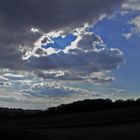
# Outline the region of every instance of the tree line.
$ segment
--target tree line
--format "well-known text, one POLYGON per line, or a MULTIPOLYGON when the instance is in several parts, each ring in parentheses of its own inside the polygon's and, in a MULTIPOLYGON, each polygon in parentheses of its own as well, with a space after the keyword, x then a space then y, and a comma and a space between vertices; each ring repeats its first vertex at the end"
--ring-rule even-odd
POLYGON ((117 100, 113 102, 111 99, 88 99, 81 101, 74 102, 69 104, 62 104, 56 107, 52 107, 45 110, 27 110, 11 108, 5 108, 1 107, 0 110, 0 119, 8 119, 6 118, 16 119, 32 117, 38 117, 46 115, 52 115, 68 113, 75 113, 86 112, 102 110, 108 109, 112 109, 126 107, 140 106, 140 98, 136 100, 131 99, 125 100, 117 100))
POLYGON ((52 114, 67 113, 71 113, 86 112, 95 111, 99 110, 110 109, 126 107, 136 106, 140 106, 140 99, 134 100, 133 99, 123 100, 120 99, 113 102, 111 99, 86 99, 86 100, 74 102, 69 104, 63 104, 57 107, 53 107, 46 110, 45 113, 48 114, 52 114))

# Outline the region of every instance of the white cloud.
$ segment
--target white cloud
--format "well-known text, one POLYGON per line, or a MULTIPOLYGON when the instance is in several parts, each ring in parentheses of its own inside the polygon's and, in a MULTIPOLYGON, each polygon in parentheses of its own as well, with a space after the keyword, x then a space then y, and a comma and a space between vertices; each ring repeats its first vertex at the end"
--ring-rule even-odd
POLYGON ((30 31, 34 33, 40 33, 39 29, 35 28, 31 28, 30 31))
POLYGON ((133 35, 133 33, 131 32, 122 34, 127 40, 131 38, 133 35))
POLYGON ((22 75, 15 74, 9 73, 5 73, 4 76, 5 78, 10 79, 17 79, 15 80, 23 79, 25 77, 22 75))
MULTIPOLYGON (((70 46, 65 46, 67 47, 63 50, 53 51, 55 52, 49 55, 48 54, 47 50, 52 48, 51 47, 47 49, 43 48, 42 47, 42 41, 40 40, 39 46, 34 46, 32 53, 35 55, 30 55, 28 58, 27 65, 32 68, 40 69, 48 71, 54 71, 57 73, 51 75, 50 73, 46 73, 46 74, 42 72, 42 77, 48 78, 52 78, 53 77, 60 80, 60 79, 64 80, 69 79, 74 80, 78 79, 80 80, 85 79, 89 76, 88 75, 94 72, 105 71, 112 70, 118 68, 124 61, 123 57, 123 53, 118 49, 114 48, 109 49, 104 43, 102 39, 98 36, 93 33, 86 31, 90 28, 89 27, 87 23, 83 28, 78 28, 76 29, 72 32, 74 36, 78 36, 77 37, 73 42, 72 41, 70 46), (34 50, 38 47, 40 48, 38 49, 42 49, 40 53, 36 54, 38 55, 37 57, 34 50), (63 75, 57 75, 59 71, 64 71, 63 75), (43 54, 43 51, 45 55, 41 55, 43 54)), ((61 32, 57 34, 57 35, 61 37, 61 32)), ((44 43, 48 44, 47 41, 44 43)))
POLYGON ((37 97, 49 98, 52 97, 52 98, 57 97, 66 97, 78 94, 85 93, 83 94, 89 93, 85 90, 78 89, 72 88, 71 88, 64 86, 64 83, 56 82, 52 81, 54 82, 47 82, 33 83, 30 85, 29 90, 23 90, 23 92, 25 92, 32 95, 32 96, 37 97))
POLYGON ((123 10, 122 13, 130 14, 129 13, 137 12, 137 14, 127 23, 133 25, 132 29, 131 27, 131 32, 130 33, 122 34, 127 38, 125 39, 129 39, 132 35, 137 34, 139 34, 140 32, 140 0, 127 0, 129 1, 125 1, 127 2, 123 4, 122 5, 123 10))
POLYGON ((129 24, 131 24, 135 26, 135 27, 132 28, 132 32, 135 33, 140 33, 140 15, 136 17, 129 22, 129 24))
POLYGON ((54 41, 51 39, 54 38, 61 36, 62 38, 64 37, 63 32, 64 31, 54 31, 47 33, 45 33, 41 31, 40 30, 35 28, 31 28, 31 31, 34 32, 38 32, 42 35, 41 36, 36 42, 35 40, 34 46, 32 49, 31 47, 26 45, 24 46, 20 46, 20 52, 21 52, 23 56, 22 57, 23 60, 28 60, 30 57, 35 56, 33 57, 47 56, 58 52, 59 51, 51 47, 46 49, 41 47, 43 46, 41 45, 46 45, 51 43, 54 44, 54 41))
POLYGON ((88 79, 92 82, 99 84, 108 83, 113 81, 116 79, 114 77, 106 76, 106 72, 96 72, 92 73, 89 77, 91 77, 88 79))
POLYGON ((8 81, 9 79, 3 76, 0 76, 0 81, 8 81))
POLYGON ((139 11, 140 9, 140 1, 138 0, 127 0, 126 3, 122 4, 122 6, 124 10, 128 10, 139 11))

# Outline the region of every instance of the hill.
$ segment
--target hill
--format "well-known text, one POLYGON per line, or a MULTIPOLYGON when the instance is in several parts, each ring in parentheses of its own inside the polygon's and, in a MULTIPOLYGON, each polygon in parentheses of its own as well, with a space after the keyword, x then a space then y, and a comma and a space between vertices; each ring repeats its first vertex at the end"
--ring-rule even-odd
POLYGON ((0 109, 0 114, 1 118, 0 125, 0 134, 1 138, 6 139, 10 136, 10 138, 17 139, 28 139, 49 140, 78 140, 76 139, 85 140, 126 140, 135 140, 140 139, 140 104, 139 99, 134 101, 135 100, 130 100, 124 101, 120 100, 113 102, 108 99, 102 100, 104 99, 98 99, 94 100, 88 100, 80 101, 65 105, 61 105, 57 107, 48 109, 44 111, 36 110, 23 110, 17 109, 19 110, 13 109, 0 109), (13 111, 13 115, 8 115, 13 111), (6 110, 5 116, 3 115, 6 110))

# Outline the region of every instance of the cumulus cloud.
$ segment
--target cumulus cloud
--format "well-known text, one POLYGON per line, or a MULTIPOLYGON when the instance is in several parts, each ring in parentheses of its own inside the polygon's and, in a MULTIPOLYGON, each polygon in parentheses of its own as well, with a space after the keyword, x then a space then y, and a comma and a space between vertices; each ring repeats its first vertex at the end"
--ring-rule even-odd
POLYGON ((138 16, 136 17, 129 22, 129 24, 135 25, 134 26, 132 29, 132 33, 140 33, 140 16, 138 16))
POLYGON ((99 0, 80 0, 74 1, 66 0, 68 1, 62 0, 57 1, 55 0, 30 0, 26 1, 18 0, 0 0, 0 24, 1 22, 0 28, 1 32, 0 33, 0 67, 2 68, 23 69, 24 67, 24 62, 21 58, 21 54, 19 50, 19 45, 26 45, 32 47, 34 42, 37 38, 41 36, 36 28, 45 32, 49 32, 53 30, 57 30, 62 29, 66 31, 73 29, 82 25, 85 23, 92 23, 95 19, 99 18, 103 14, 111 14, 112 11, 124 1, 122 0, 103 0, 105 1, 99 0))
POLYGON ((115 80, 115 78, 110 76, 106 76, 106 73, 102 72, 94 72, 96 73, 92 73, 90 76, 90 80, 94 82, 95 83, 99 84, 111 82, 115 80))
POLYGON ((112 77, 105 76, 106 71, 111 71, 111 70, 119 68, 119 67, 124 61, 123 54, 119 49, 115 48, 108 48, 102 39, 102 38, 97 35, 93 33, 88 31, 90 27, 87 23, 82 28, 78 28, 72 31, 71 33, 75 38, 71 43, 68 47, 67 45, 64 49, 59 49, 53 48, 54 50, 50 53, 49 46, 49 48, 42 48, 43 44, 47 46, 51 41, 52 45, 56 41, 53 41, 53 37, 58 37, 63 38, 64 36, 62 32, 53 32, 46 34, 44 33, 40 39, 36 42, 36 44, 33 49, 30 49, 26 51, 25 55, 23 55, 23 59, 25 59, 27 67, 32 67, 30 68, 37 69, 35 73, 39 77, 41 77, 45 79, 62 80, 83 81, 91 81, 95 83, 101 83, 110 82, 114 80, 114 78, 112 77), (100 72, 104 73, 104 76, 100 77, 92 77, 91 74, 96 72, 100 72), (41 50, 40 53, 36 53, 39 49, 41 50), (46 39, 44 41, 44 38, 48 38, 46 39), (43 43, 42 42, 43 39, 43 43))
MULTIPOLYGON (((83 34, 82 35, 78 41, 77 42, 77 38, 74 42, 76 41, 75 46, 74 48, 72 42, 70 47, 69 45, 69 49, 65 52, 65 49, 56 53, 49 55, 37 57, 34 56, 30 57, 30 58, 27 64, 29 66, 35 68, 47 70, 56 70, 67 71, 71 71, 72 73, 79 72, 82 74, 90 74, 94 72, 105 71, 107 71, 115 69, 119 67, 124 61, 123 57, 123 53, 120 50, 116 48, 112 48, 110 49, 106 47, 106 46, 100 38, 92 33, 86 32, 87 33, 83 34)), ((67 76, 69 75, 65 73, 64 75, 68 75, 67 76)), ((76 37, 79 38, 79 36, 76 37)))
MULTIPOLYGON (((1 0, 0 3, 0 55, 0 68, 3 68, 0 72, 0 85, 6 95, 1 96, 0 100, 7 102, 21 102, 45 104, 46 99, 49 97, 54 98, 58 98, 57 102, 60 103, 60 99, 70 97, 71 102, 78 99, 83 99, 87 96, 89 99, 90 93, 86 90, 84 90, 65 86, 65 82, 72 82, 70 81, 78 82, 108 83, 116 79, 107 75, 109 71, 116 69, 124 62, 123 54, 118 48, 108 48, 100 37, 89 31, 91 26, 104 15, 111 15, 115 8, 122 4, 125 0, 78 0, 74 1, 66 0, 58 0, 60 1, 52 0, 30 0, 26 1, 20 0, 1 0), (56 38, 64 39, 69 35, 74 38, 64 48, 60 46, 55 41, 56 38), (52 46, 55 43, 56 48, 52 46), (45 48, 43 46, 50 46, 45 48), (8 95, 10 91, 11 95, 8 95)), ((92 95, 98 95, 92 93, 92 95)))
POLYGON ((54 97, 52 98, 57 97, 66 97, 78 94, 84 93, 84 94, 88 93, 88 91, 80 89, 78 89, 67 87, 62 84, 54 82, 40 82, 42 83, 37 83, 30 85, 30 86, 29 90, 23 90, 22 92, 28 93, 33 96, 36 97, 40 97, 47 98, 54 97))
POLYGON ((127 0, 126 3, 125 2, 122 6, 125 10, 129 10, 138 11, 140 10, 140 1, 138 0, 127 0))
POLYGON ((36 73, 37 76, 42 78, 45 79, 59 80, 61 81, 65 80, 63 81, 76 82, 91 82, 97 84, 102 84, 112 82, 116 79, 114 77, 106 76, 107 72, 106 71, 94 72, 88 75, 84 73, 77 72, 67 71, 63 71, 59 70, 57 71, 55 70, 43 71, 42 70, 37 72, 36 73))
POLYGON ((52 80, 44 79, 38 77, 34 74, 26 72, 23 72, 11 71, 11 73, 8 73, 8 71, 6 72, 1 72, 0 74, 4 75, 5 76, 0 76, 0 87, 5 91, 1 94, 0 98, 5 100, 2 101, 8 100, 7 99, 12 102, 13 100, 11 99, 15 99, 17 102, 21 100, 22 102, 25 98, 26 100, 28 99, 32 100, 34 98, 40 98, 47 99, 51 97, 51 98, 62 97, 68 97, 84 94, 88 94, 88 91, 83 89, 83 90, 79 88, 79 89, 65 86, 65 83, 60 81, 57 79, 52 80), (22 76, 21 74, 22 72, 22 76))
MULTIPOLYGON (((89 77, 90 73, 96 72, 112 70, 118 68, 123 62, 123 56, 122 52, 118 49, 114 48, 110 49, 104 44, 102 39, 98 36, 94 34, 87 31, 90 27, 89 24, 104 14, 111 14, 111 13, 115 7, 120 5, 123 1, 121 0, 116 2, 112 0, 108 1, 93 1, 89 0, 85 2, 86 1, 80 0, 73 2, 69 1, 65 2, 62 0, 58 2, 51 1, 47 1, 43 0, 42 2, 29 0, 28 2, 24 2, 15 0, 11 2, 1 1, 2 6, 0 8, 0 19, 2 23, 0 27, 5 34, 1 36, 1 42, 0 46, 6 46, 1 48, 2 55, 0 55, 0 68, 8 67, 7 68, 24 70, 33 69, 38 76, 48 79, 63 80, 85 81, 90 79, 94 82, 106 82, 113 81, 113 78, 107 77, 89 77), (55 43, 52 39, 56 37, 64 38, 67 34, 63 33, 69 30, 72 35, 77 38, 68 46, 63 50, 57 50, 51 47, 47 48, 43 48, 42 45, 46 45, 51 43, 55 43), (37 70, 40 69, 46 70, 46 72, 41 72, 37 70), (85 26, 81 28, 75 28, 80 26, 83 25, 85 26), (14 7, 18 4, 17 9, 14 7), (50 33, 43 33, 48 31, 50 33), (11 21, 9 25, 9 20, 11 21)), ((25 75, 14 73, 5 73, 4 78, 11 80, 23 80, 25 77, 25 75)))
POLYGON ((42 108, 46 109, 48 106, 51 99, 51 106, 55 106, 64 103, 72 102, 80 99, 84 99, 86 97, 92 97, 88 91, 84 89, 68 87, 69 86, 65 86, 65 83, 61 83, 60 81, 51 81, 35 79, 35 76, 33 79, 29 80, 20 80, 14 81, 16 80, 10 80, 11 84, 11 86, 8 86, 0 84, 0 93, 1 91, 0 98, 0 105, 4 105, 5 106, 9 105, 10 107, 14 107, 30 108, 30 109, 33 108, 37 109, 38 108, 42 109, 42 108))
POLYGON ((132 18, 134 19, 132 19, 127 23, 133 25, 132 29, 131 27, 131 32, 129 33, 124 34, 124 37, 125 35, 126 39, 129 39, 132 35, 137 34, 139 34, 140 32, 140 1, 138 0, 128 0, 126 3, 122 4, 123 12, 127 12, 125 13, 128 14, 131 12, 132 13, 133 12, 134 13, 138 13, 132 18))

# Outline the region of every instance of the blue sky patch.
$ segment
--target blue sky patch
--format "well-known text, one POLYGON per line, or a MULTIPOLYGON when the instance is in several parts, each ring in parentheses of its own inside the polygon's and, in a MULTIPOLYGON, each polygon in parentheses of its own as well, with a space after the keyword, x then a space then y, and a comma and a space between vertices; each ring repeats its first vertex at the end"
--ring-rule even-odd
POLYGON ((66 37, 62 38, 61 36, 54 38, 52 38, 52 41, 54 41, 54 44, 52 43, 45 45, 41 46, 44 48, 48 48, 51 47, 57 49, 61 49, 61 50, 65 49, 65 47, 70 45, 72 41, 73 42, 76 38, 77 37, 72 34, 68 34, 66 37))
POLYGON ((112 18, 105 18, 97 23, 94 27, 89 30, 100 36, 108 47, 113 48, 119 48, 124 53, 124 57, 126 61, 126 63, 122 65, 119 69, 120 70, 115 70, 110 74, 116 77, 116 82, 112 83, 113 86, 113 83, 115 87, 118 87, 128 89, 129 91, 138 92, 140 91, 140 88, 138 83, 140 83, 140 80, 138 76, 140 71, 140 67, 139 63, 140 57, 140 38, 138 34, 134 34, 128 39, 125 38, 123 34, 131 32, 131 29, 135 26, 127 23, 132 20, 137 16, 140 14, 137 12, 132 12, 124 15, 120 14, 118 14, 112 18))

